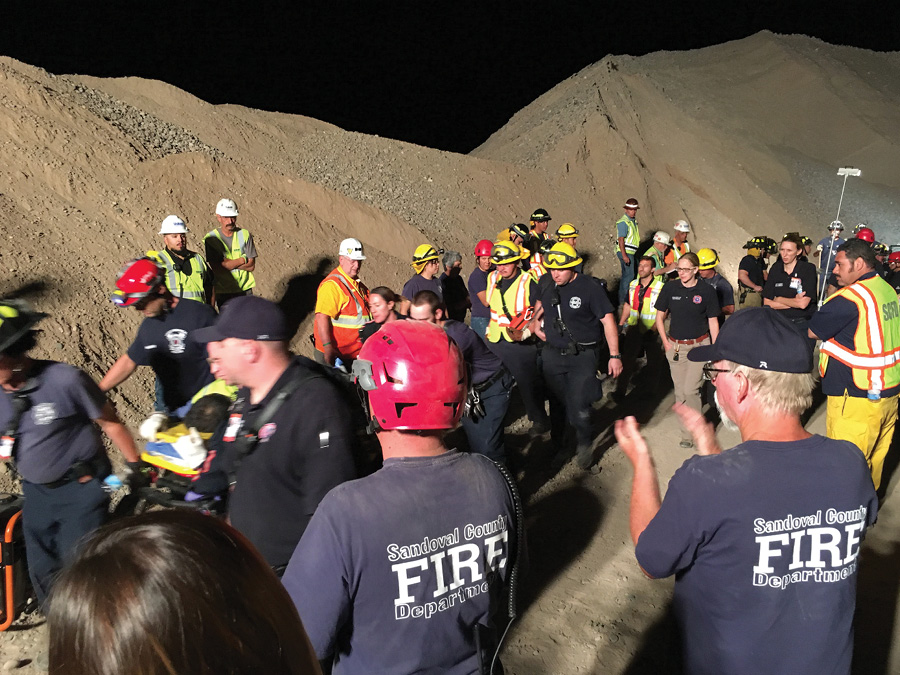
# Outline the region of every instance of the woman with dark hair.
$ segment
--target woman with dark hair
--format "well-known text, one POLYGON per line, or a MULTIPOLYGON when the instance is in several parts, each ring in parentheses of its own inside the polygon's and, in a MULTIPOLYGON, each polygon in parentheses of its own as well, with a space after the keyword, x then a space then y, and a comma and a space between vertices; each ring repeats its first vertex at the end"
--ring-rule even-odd
POLYGON ((401 298, 386 286, 380 286, 371 290, 369 296, 369 307, 372 318, 360 331, 360 338, 363 343, 385 324, 401 319, 408 318, 396 311, 395 305, 401 303, 401 298))
POLYGON ((243 536, 224 522, 192 511, 177 509, 151 512, 112 523, 100 530, 83 547, 74 561, 58 579, 51 596, 48 620, 50 631, 49 672, 58 675, 203 675, 274 673, 294 675, 316 675, 321 673, 296 609, 269 565, 243 536))

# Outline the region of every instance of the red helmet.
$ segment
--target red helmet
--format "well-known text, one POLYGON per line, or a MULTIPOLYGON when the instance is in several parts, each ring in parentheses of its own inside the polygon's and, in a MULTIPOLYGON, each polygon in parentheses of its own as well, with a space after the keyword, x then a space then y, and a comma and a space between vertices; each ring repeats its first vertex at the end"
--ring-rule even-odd
POLYGON ((410 430, 449 429, 455 427, 462 414, 467 393, 466 370, 460 350, 442 328, 432 324, 410 320, 385 323, 382 328, 365 342, 357 360, 353 362, 352 370, 355 380, 368 395, 370 414, 378 428, 385 430, 410 430))
POLYGON ((895 262, 900 263, 900 251, 896 251, 891 253, 888 257, 888 261, 889 263, 893 263, 895 262))
POLYGON ((875 239, 874 232, 870 228, 864 227, 859 229, 857 233, 856 238, 867 242, 871 244, 874 243, 875 239))
POLYGON ((492 252, 493 244, 494 243, 489 240, 484 239, 479 241, 476 245, 474 252, 474 255, 479 257, 482 256, 490 256, 492 252))
POLYGON ((122 268, 117 277, 116 288, 111 297, 111 301, 118 306, 125 307, 133 305, 157 290, 164 282, 164 271, 151 259, 146 257, 130 261, 122 268))

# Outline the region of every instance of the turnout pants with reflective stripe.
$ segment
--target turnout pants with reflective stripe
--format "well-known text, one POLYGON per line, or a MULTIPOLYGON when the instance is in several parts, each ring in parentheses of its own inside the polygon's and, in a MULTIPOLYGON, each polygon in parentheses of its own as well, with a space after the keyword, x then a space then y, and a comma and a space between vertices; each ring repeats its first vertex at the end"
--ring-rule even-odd
POLYGON ((560 349, 545 344, 542 364, 544 379, 555 400, 551 406, 551 427, 555 438, 562 438, 560 432, 564 431, 566 422, 574 428, 578 446, 590 445, 593 440, 593 433, 590 417, 592 405, 602 394, 600 383, 596 376, 599 354, 597 349, 587 349, 575 355, 562 355, 560 349))
POLYGON ((544 406, 544 387, 538 365, 538 354, 536 345, 527 343, 512 343, 502 339, 495 343, 488 343, 489 348, 499 357, 515 379, 528 417, 531 422, 543 426, 549 425, 549 419, 544 406))
POLYGON ((829 438, 849 441, 857 445, 863 453, 871 472, 876 491, 880 487, 883 465, 892 441, 898 417, 898 395, 873 401, 866 398, 851 396, 845 392, 844 396, 831 396, 827 397, 826 422, 826 434, 829 438))

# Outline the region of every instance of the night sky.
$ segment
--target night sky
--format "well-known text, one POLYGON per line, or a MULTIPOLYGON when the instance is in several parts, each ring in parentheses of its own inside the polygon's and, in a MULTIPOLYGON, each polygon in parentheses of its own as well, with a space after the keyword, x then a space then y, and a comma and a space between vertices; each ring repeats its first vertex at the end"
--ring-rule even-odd
POLYGON ((0 24, 0 53, 57 73, 78 73, 99 76, 136 76, 163 80, 212 103, 229 103, 314 117, 348 129, 466 153, 503 125, 515 113, 558 82, 608 54, 642 55, 651 51, 692 49, 741 38, 767 28, 778 33, 803 33, 829 42, 883 51, 900 49, 900 3, 848 2, 837 4, 795 0, 701 3, 598 1, 582 5, 552 0, 539 4, 453 3, 453 10, 427 3, 358 2, 359 10, 349 3, 255 2, 230 11, 228 3, 170 3, 123 0, 113 3, 52 3, 7 1, 0 24))

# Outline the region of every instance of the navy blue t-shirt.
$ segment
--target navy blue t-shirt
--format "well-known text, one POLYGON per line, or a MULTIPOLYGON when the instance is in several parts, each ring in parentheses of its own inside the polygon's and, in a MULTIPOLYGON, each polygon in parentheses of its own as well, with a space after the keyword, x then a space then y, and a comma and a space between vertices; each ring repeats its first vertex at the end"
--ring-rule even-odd
POLYGON ((822 673, 849 673, 859 548, 866 528, 875 522, 878 504, 864 455, 852 443, 816 436, 793 442, 748 441, 718 455, 690 457, 672 478, 660 510, 640 536, 635 553, 642 568, 655 579, 676 575, 674 606, 684 634, 686 671, 695 675, 818 675, 822 673))
POLYGON ((716 272, 712 277, 708 278, 700 277, 700 279, 713 287, 716 291, 717 297, 721 308, 735 304, 734 295, 734 290, 730 283, 723 277, 716 272))
POLYGON ((819 269, 824 272, 830 272, 834 268, 837 249, 846 242, 840 237, 833 239, 830 236, 822 239, 817 246, 819 253, 819 269))
POLYGON ((688 288, 679 280, 669 281, 662 287, 654 307, 660 312, 669 311, 669 334, 673 339, 680 340, 696 339, 709 332, 709 318, 718 318, 721 314, 717 293, 710 285, 698 279, 694 286, 688 288))
POLYGON ((756 285, 760 286, 764 286, 765 280, 764 276, 765 266, 765 262, 761 259, 748 254, 741 259, 739 266, 739 270, 743 270, 747 272, 750 281, 756 285))
POLYGON ((127 354, 136 364, 151 366, 162 384, 164 403, 169 410, 175 410, 185 404, 203 387, 212 382, 214 378, 209 369, 205 344, 199 344, 193 338, 193 331, 215 324, 217 313, 208 304, 191 301, 179 301, 174 308, 158 317, 146 318, 141 324, 135 339, 128 349, 127 354))
POLYGON ((487 285, 487 279, 490 272, 484 272, 480 268, 476 267, 470 275, 468 279, 468 289, 471 302, 471 317, 490 318, 490 311, 488 307, 482 304, 481 300, 477 296, 478 293, 486 291, 487 285))
MULTIPOLYGON (((30 375, 30 379, 18 393, 28 397, 31 405, 20 418, 15 456, 18 471, 24 479, 32 483, 48 483, 58 480, 78 461, 88 460, 104 450, 98 429, 93 421, 100 417, 107 400, 95 382, 82 371, 70 365, 49 361, 36 361, 30 375)), ((0 397, 0 428, 5 430, 13 414, 12 394, 4 391, 0 397)))
POLYGON ((318 659, 336 658, 333 675, 440 673, 448 675, 471 675, 479 671, 473 629, 476 624, 489 622, 489 613, 511 568, 510 553, 516 546, 514 507, 509 489, 495 464, 480 455, 450 451, 435 457, 388 458, 382 469, 365 478, 345 483, 331 490, 320 503, 283 576, 283 584, 296 605, 318 659))
MULTIPOLYGON (((854 346, 854 338, 859 317, 858 309, 852 301, 839 296, 831 296, 816 313, 809 322, 808 327, 818 338, 824 341, 834 338, 839 344, 852 350, 854 346)), ((822 391, 827 396, 843 396, 845 389, 850 396, 866 398, 867 392, 854 385, 851 368, 833 358, 829 358, 825 374, 822 380, 822 391)), ((886 398, 900 393, 900 385, 881 391, 881 397, 886 398)), ((868 279, 876 276, 873 271, 862 276, 860 280, 868 279)))
POLYGON ((461 350, 464 360, 469 368, 471 381, 475 385, 486 381, 503 367, 502 361, 492 352, 488 349, 484 342, 472 329, 462 322, 449 320, 443 324, 444 329, 461 350))
POLYGON ((561 287, 553 283, 543 287, 539 284, 539 295, 537 299, 541 301, 544 312, 543 325, 548 344, 560 349, 566 348, 573 340, 578 343, 599 343, 603 337, 603 329, 600 321, 605 315, 615 312, 603 288, 591 278, 584 275, 577 275, 573 280, 561 287), (559 325, 560 315, 567 329, 565 333, 559 325), (560 297, 557 304, 557 289, 560 297))
POLYGON ((424 278, 421 274, 416 274, 405 284, 402 291, 402 295, 407 299, 412 300, 418 292, 425 290, 429 290, 435 293, 442 300, 444 299, 442 286, 439 278, 435 277, 429 280, 424 278))

